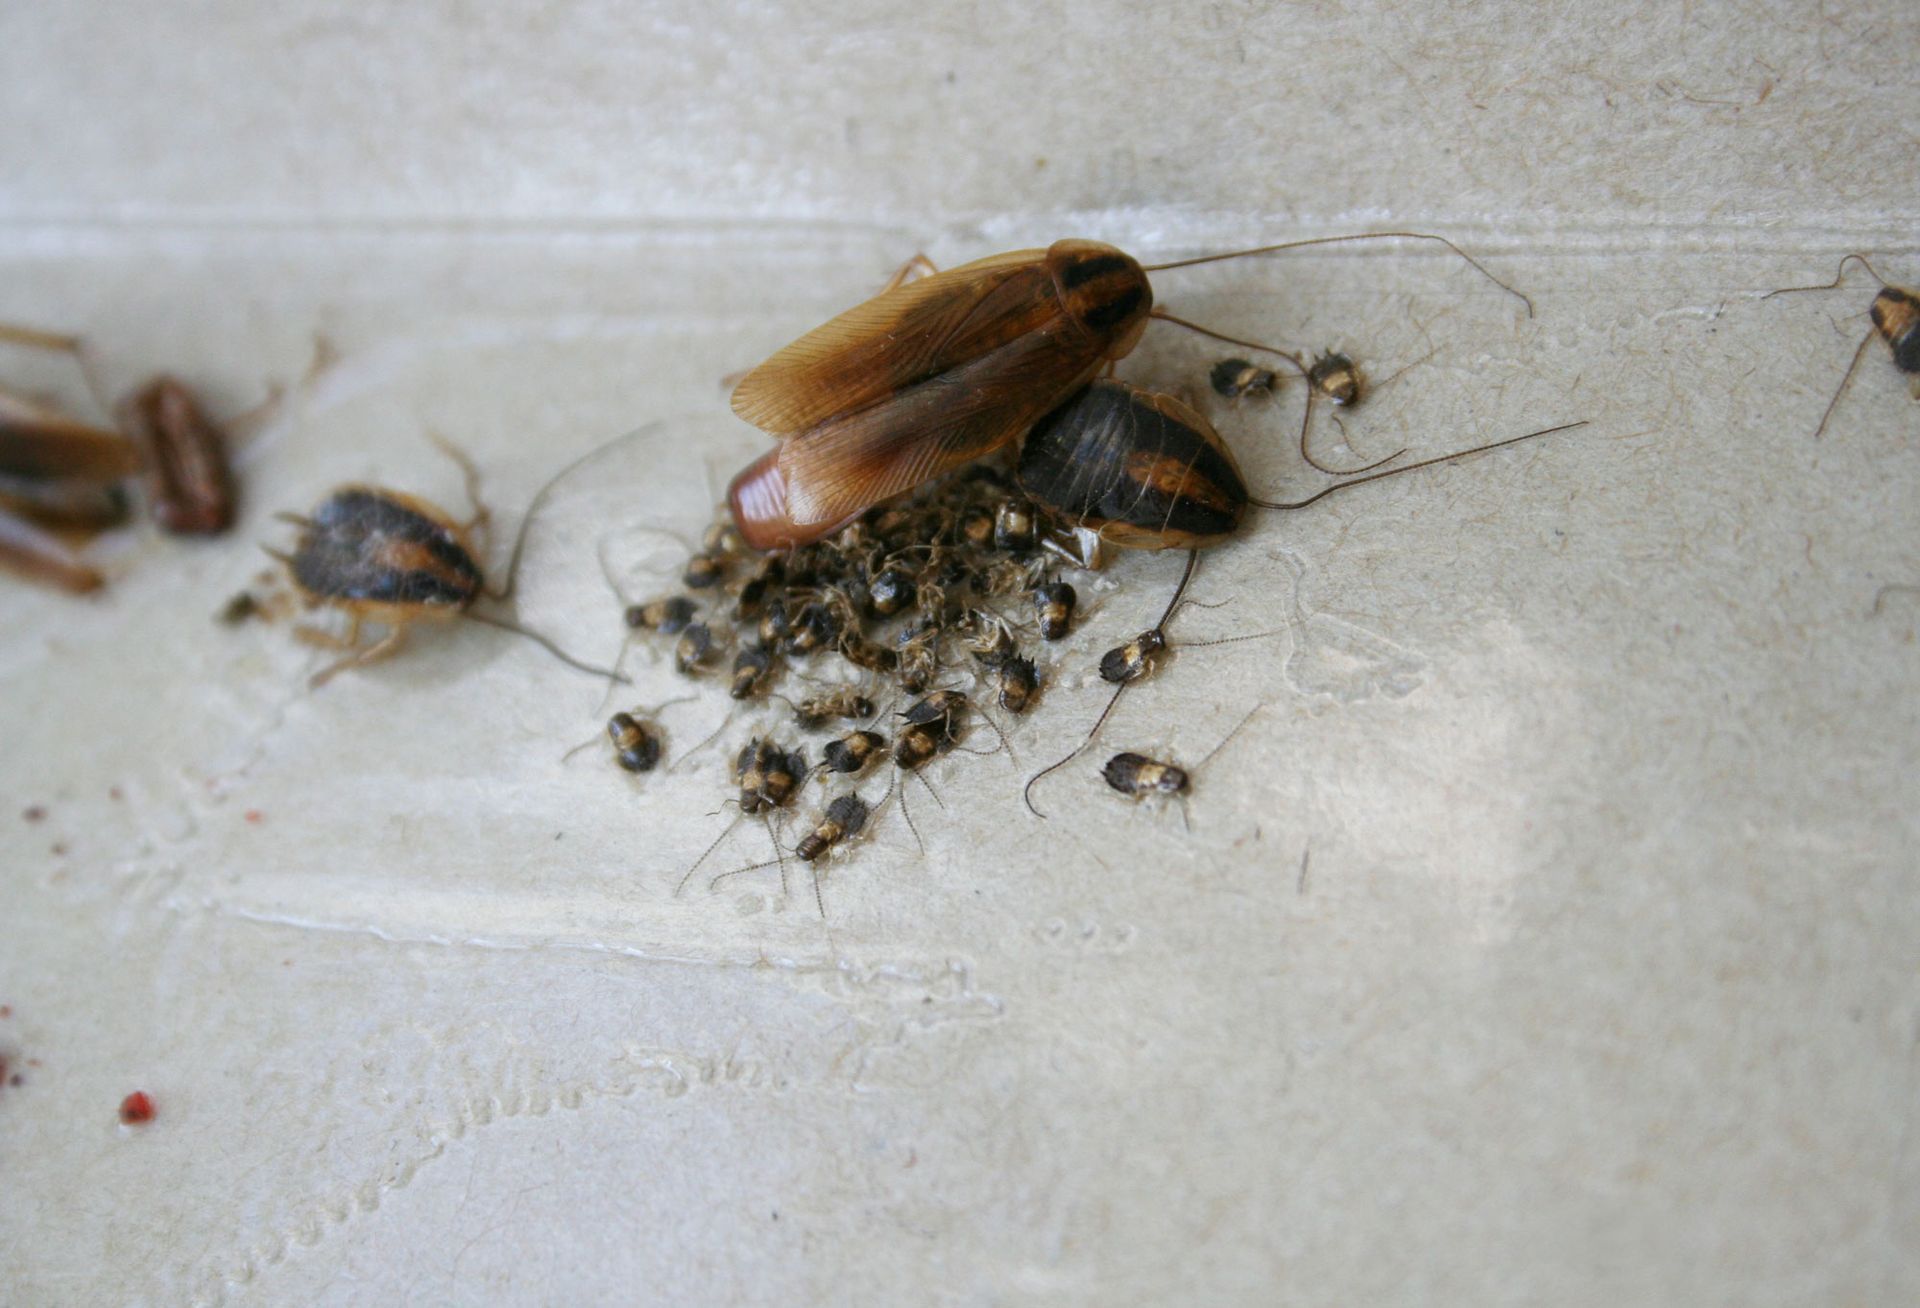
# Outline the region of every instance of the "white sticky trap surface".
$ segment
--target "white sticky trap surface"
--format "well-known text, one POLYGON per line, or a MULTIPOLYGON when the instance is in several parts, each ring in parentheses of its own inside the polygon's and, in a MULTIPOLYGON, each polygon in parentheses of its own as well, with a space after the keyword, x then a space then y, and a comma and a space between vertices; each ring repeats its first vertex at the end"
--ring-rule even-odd
MULTIPOLYGON (((837 14, 592 4, 479 13, 428 4, 350 20, 319 6, 28 7, 0 19, 1 318, 83 330, 113 391, 166 368, 232 415, 302 374, 319 333, 337 356, 241 449, 242 521, 224 540, 182 543, 137 526, 96 546, 111 585, 84 602, 0 580, 0 1048, 23 1083, 0 1086, 0 1262, 7 1303, 552 1302, 1905 1303, 1917 1292, 1915 642, 1920 574, 1915 402, 1877 343, 1821 442, 1810 435, 1865 325, 1873 286, 1760 302, 1866 248, 1887 276, 1918 282, 1910 96, 1920 32, 1909 6, 1641 11, 1630 24, 1522 5, 1437 18, 1422 7, 995 15, 881 4, 837 14), (867 294, 918 248, 943 265, 1078 234, 1161 259, 1263 240, 1397 227, 1445 231, 1534 298, 1534 318, 1455 259, 1417 246, 1347 247, 1155 276, 1162 304, 1227 332, 1352 353, 1377 379, 1414 365, 1318 443, 1336 461, 1427 455, 1576 418, 1589 428, 1269 515, 1205 558, 1175 642, 1279 630, 1271 639, 1186 650, 1123 700, 1096 748, 1019 801, 1023 779, 1076 743, 1106 698, 1093 662, 1160 612, 1181 560, 1134 554, 1082 588, 1085 622, 1047 657, 1048 688, 1001 755, 945 759, 909 794, 925 857, 895 810, 826 875, 824 924, 801 872, 704 879, 770 856, 765 829, 743 822, 678 897, 674 885, 725 825, 722 748, 636 781, 596 748, 604 688, 513 637, 467 625, 419 629, 403 658, 306 689, 325 657, 277 625, 214 622, 299 512, 349 480, 401 487, 460 512, 461 477, 426 435, 453 437, 483 469, 499 559, 529 497, 557 469, 623 431, 647 430, 558 482, 532 533, 516 614, 589 660, 614 658, 625 634, 600 559, 636 598, 658 593, 726 480, 765 440, 729 415, 721 379, 867 294), (1097 775, 1116 749, 1200 758, 1255 704, 1265 705, 1177 808, 1124 802, 1097 775), (154 1096, 156 1121, 123 1129, 114 1108, 134 1088, 154 1096)), ((1262 494, 1309 493, 1291 443, 1299 392, 1226 406, 1204 390, 1214 344, 1156 326, 1121 375, 1201 395, 1262 494)), ((663 718, 677 759, 732 711, 727 743, 781 717, 737 712, 716 678, 663 718)), ((686 694, 661 644, 631 648, 619 707, 686 694)), ((70 364, 6 351, 0 383, 88 403, 70 364)))

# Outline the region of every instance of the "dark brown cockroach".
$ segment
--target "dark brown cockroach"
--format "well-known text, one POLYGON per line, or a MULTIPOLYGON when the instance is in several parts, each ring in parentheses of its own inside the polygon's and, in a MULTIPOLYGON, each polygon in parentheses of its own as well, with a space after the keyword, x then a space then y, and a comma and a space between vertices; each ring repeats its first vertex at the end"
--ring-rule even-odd
POLYGON ((790 612, 784 600, 776 598, 768 601, 757 625, 756 632, 760 643, 769 648, 783 648, 791 631, 790 612))
POLYGON ((1260 367, 1243 358, 1229 358, 1218 361, 1209 372, 1209 381, 1215 392, 1225 398, 1236 399, 1246 396, 1270 394, 1279 385, 1277 376, 1272 370, 1260 367))
POLYGON ((1308 368, 1307 379, 1314 390, 1338 407, 1348 407, 1358 402, 1362 396, 1363 378, 1358 366, 1344 353, 1332 352, 1315 357, 1308 368))
POLYGON ((927 621, 902 633, 898 642, 895 671, 900 687, 909 694, 919 694, 925 691, 938 675, 939 665, 938 646, 942 630, 935 622, 927 621))
POLYGON ((807 604, 793 617, 790 630, 785 640, 784 651, 792 655, 803 656, 834 646, 840 636, 842 628, 832 608, 826 603, 814 601, 807 604))
POLYGON ((1016 656, 1009 659, 996 670, 997 701, 1008 713, 1022 714, 1030 705, 1039 685, 1037 670, 1032 659, 1016 656))
POLYGON ((694 620, 699 609, 690 597, 677 596, 629 606, 624 612, 624 620, 628 628, 654 630, 667 635, 676 635, 685 630, 694 620))
POLYGON ((737 652, 733 663, 729 691, 733 699, 748 699, 759 693, 772 670, 773 654, 763 646, 749 645, 743 647, 737 652))
POLYGON ((462 467, 474 514, 461 524, 424 499, 378 487, 354 485, 335 490, 308 515, 276 514, 301 530, 292 552, 266 551, 284 564, 295 587, 307 607, 324 605, 345 612, 349 626, 344 638, 313 628, 298 629, 302 640, 348 653, 313 676, 309 684, 317 689, 342 670, 387 658, 402 647, 408 628, 418 623, 463 618, 530 638, 571 667, 624 683, 628 680, 616 671, 594 667, 569 655, 545 636, 473 608, 480 599, 505 600, 511 593, 532 509, 524 519, 507 566, 505 584, 489 590, 471 540, 490 518, 477 496, 478 474, 469 460, 455 448, 442 442, 440 447, 462 467), (368 647, 359 645, 362 626, 369 621, 387 627, 386 635, 368 647))
POLYGON ((1042 585, 1034 591, 1034 602, 1041 635, 1048 641, 1060 640, 1068 634, 1077 598, 1075 590, 1069 583, 1056 581, 1042 585))
POLYGON ((911 570, 897 564, 890 564, 874 576, 868 586, 869 606, 875 615, 885 617, 894 616, 912 605, 916 596, 916 584, 911 570))
POLYGON ((732 392, 735 414, 776 437, 779 444, 733 478, 728 503, 745 542, 758 549, 791 548, 829 535, 871 507, 1002 447, 1134 348, 1152 317, 1204 331, 1157 308, 1146 274, 1289 249, 1371 239, 1417 239, 1440 242, 1533 310, 1530 302, 1444 238, 1421 233, 1388 232, 1290 242, 1146 266, 1112 246, 1079 239, 998 255, 912 281, 898 277, 881 294, 806 334, 752 370, 732 392))
POLYGON ((804 750, 785 751, 770 742, 756 737, 742 748, 736 757, 734 768, 740 807, 744 813, 753 814, 767 809, 784 807, 807 772, 804 750))
POLYGON ((640 773, 651 771, 658 763, 662 754, 662 743, 658 734, 644 721, 629 712, 618 712, 611 717, 607 725, 607 732, 615 751, 617 764, 626 771, 640 773))
POLYGON ((1881 277, 1864 256, 1856 253, 1842 257, 1834 280, 1825 284, 1784 288, 1767 293, 1762 299, 1782 294, 1836 289, 1842 284, 1848 262, 1857 261, 1882 287, 1870 305, 1871 330, 1863 336, 1815 431, 1814 438, 1819 439, 1852 380, 1869 345, 1876 335, 1887 343, 1895 367, 1907 377, 1911 394, 1920 399, 1920 292, 1892 284, 1881 277))
POLYGON ((975 549, 986 549, 992 545, 995 526, 995 514, 982 507, 966 510, 961 516, 957 526, 959 542, 975 549))
POLYGON ((824 819, 796 845, 795 855, 804 862, 813 862, 846 839, 858 834, 869 818, 869 807, 857 794, 851 793, 837 797, 829 804, 824 819))
POLYGON ((178 534, 217 534, 230 528, 235 514, 235 490, 224 433, 209 419, 189 390, 175 378, 162 375, 132 394, 118 407, 118 421, 142 452, 149 509, 162 529, 178 534))
POLYGON ((856 775, 885 753, 886 743, 884 736, 871 730, 859 729, 828 743, 822 751, 824 769, 835 773, 856 775))
POLYGON ((1029 796, 1034 782, 1067 763, 1089 745, 1127 687, 1151 671, 1154 658, 1168 646, 1165 629, 1179 605, 1203 549, 1223 542, 1238 528, 1248 506, 1282 511, 1303 508, 1334 492, 1585 425, 1581 422, 1559 425, 1390 469, 1350 476, 1295 502, 1251 498, 1232 452, 1207 420, 1173 397, 1149 393, 1124 383, 1099 380, 1040 422, 1022 446, 1017 477, 1022 490, 1062 530, 1071 534, 1071 546, 1054 543, 1083 566, 1097 566, 1105 544, 1145 549, 1186 548, 1190 556, 1170 603, 1156 625, 1101 658, 1100 674, 1116 688, 1085 742, 1069 755, 1028 779, 1025 802, 1037 814, 1029 796))
POLYGON ((893 672, 899 667, 900 656, 894 651, 859 634, 850 632, 842 635, 838 648, 841 654, 856 667, 873 672, 893 672))

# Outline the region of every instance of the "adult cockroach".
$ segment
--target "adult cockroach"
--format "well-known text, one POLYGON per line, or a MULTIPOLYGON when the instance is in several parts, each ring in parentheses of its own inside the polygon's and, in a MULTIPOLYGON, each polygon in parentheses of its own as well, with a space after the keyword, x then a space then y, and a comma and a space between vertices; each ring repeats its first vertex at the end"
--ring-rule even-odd
POLYGON ((1920 399, 1920 292, 1889 283, 1881 277, 1864 256, 1854 253, 1842 257, 1834 280, 1825 284, 1784 288, 1770 292, 1763 299, 1782 294, 1836 289, 1842 284, 1848 261, 1857 261, 1882 287, 1870 306, 1872 329, 1863 336, 1848 367, 1823 414, 1814 434, 1816 440, 1822 435, 1832 414, 1848 387, 1872 339, 1877 335, 1887 343, 1896 368, 1906 375, 1911 393, 1920 399))
POLYGON ((727 498, 745 543, 760 549, 794 548, 828 535, 868 508, 1008 444, 1135 347, 1153 317, 1235 344, 1246 344, 1158 310, 1146 274, 1289 249, 1371 239, 1420 239, 1442 243, 1532 310, 1531 302, 1444 238, 1420 233, 1392 232, 1303 240, 1146 266, 1111 245, 1076 239, 990 257, 910 282, 911 263, 880 294, 799 338, 748 373, 731 394, 734 413, 778 438, 779 444, 732 479, 727 498))
POLYGON ((225 436, 206 415, 190 391, 176 379, 162 375, 132 394, 118 407, 117 420, 141 449, 146 469, 147 496, 154 519, 163 529, 176 534, 218 534, 230 528, 235 514, 234 481, 227 458, 225 436))

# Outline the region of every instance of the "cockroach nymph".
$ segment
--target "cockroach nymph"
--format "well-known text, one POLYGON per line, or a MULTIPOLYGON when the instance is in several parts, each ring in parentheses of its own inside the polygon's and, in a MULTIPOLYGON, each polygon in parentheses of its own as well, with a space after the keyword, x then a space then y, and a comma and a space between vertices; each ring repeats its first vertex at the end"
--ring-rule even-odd
POLYGON ((463 618, 527 636, 570 667, 625 683, 620 673, 581 662, 540 634, 473 609, 479 599, 505 600, 510 594, 532 509, 523 523, 507 568, 507 582, 497 590, 488 589, 470 537, 490 519, 477 494, 478 472, 464 454, 445 442, 439 444, 464 472, 474 515, 461 524, 424 499, 378 487, 354 485, 334 491, 308 515, 276 514, 301 530, 292 552, 266 551, 284 564, 295 587, 308 607, 323 605, 343 610, 350 624, 344 638, 311 628, 300 629, 301 639, 349 653, 313 676, 309 684, 317 689, 341 671, 388 657, 402 647, 407 630, 415 623, 463 618), (360 630, 367 621, 385 626, 388 634, 370 646, 359 645, 360 630))
POLYGON ((1038 688, 1038 674, 1033 660, 1025 657, 1011 657, 996 672, 997 701, 1008 713, 1021 714, 1028 708, 1038 688))
POLYGON ((698 611, 697 606, 691 598, 682 595, 630 606, 624 612, 624 622, 632 629, 649 629, 668 635, 675 635, 683 631, 694 621, 698 611))
POLYGON ((843 774, 858 774, 885 752, 886 742, 884 737, 873 731, 861 728, 829 743, 822 749, 823 767, 828 771, 843 774))
POLYGON ((749 645, 741 648, 736 654, 733 664, 729 692, 733 699, 746 699, 758 694, 772 668, 773 660, 771 652, 763 646, 749 645))
POLYGON ((693 622, 683 629, 676 644, 674 658, 676 670, 684 675, 696 675, 708 662, 715 645, 713 632, 705 622, 693 622))
POLYGON ((632 773, 650 772, 658 763, 662 754, 661 738, 646 724, 629 712, 618 712, 611 717, 607 725, 607 732, 616 752, 616 761, 621 768, 632 773))
POLYGON ((1102 769, 1103 778, 1110 787, 1124 794, 1137 797, 1152 793, 1176 795, 1186 793, 1189 786, 1189 775, 1185 770, 1173 764, 1158 761, 1137 753, 1124 752, 1111 757, 1102 769))
POLYGON ((1906 375, 1912 395, 1920 399, 1920 292, 1886 282, 1862 254, 1854 253, 1842 257, 1833 281, 1821 285, 1788 287, 1769 292, 1763 299, 1783 294, 1836 289, 1843 283, 1848 262, 1856 261, 1882 286, 1869 307, 1872 329, 1863 336, 1813 435, 1816 440, 1823 434, 1834 411, 1851 382, 1868 347, 1876 335, 1886 342, 1896 368, 1906 375))
POLYGON ((1034 590, 1034 601, 1041 634, 1046 641, 1062 640, 1068 633, 1077 599, 1073 586, 1065 582, 1051 582, 1034 590))
MULTIPOLYGON (((1389 232, 1308 239, 1144 266, 1114 246, 1078 239, 992 256, 909 282, 907 268, 880 294, 801 337, 748 373, 731 394, 734 412, 779 442, 731 481, 727 500, 743 540, 757 549, 793 548, 832 534, 873 506, 1005 446, 1133 349, 1152 318, 1230 340, 1156 308, 1147 274, 1290 249, 1376 239, 1426 240, 1445 246, 1532 310, 1532 302, 1444 238, 1425 233, 1389 232)), ((963 539, 980 546, 987 542, 976 513, 962 520, 963 539)))
POLYGON ((683 581, 691 590, 709 589, 720 584, 726 577, 726 563, 724 559, 708 554, 695 554, 690 559, 683 575, 683 581))
POLYGON ((1272 370, 1260 367, 1243 358, 1229 358, 1218 361, 1209 372, 1209 382, 1215 392, 1225 398, 1235 399, 1254 394, 1270 394, 1278 385, 1278 378, 1272 370))
POLYGON ((217 534, 230 528, 235 514, 235 492, 226 450, 226 437, 206 415, 191 392, 175 378, 161 376, 127 398, 120 407, 119 422, 141 449, 146 469, 147 497, 155 520, 167 531, 182 534, 217 534))
POLYGON ((912 573, 903 567, 892 564, 873 577, 868 586, 869 604, 875 615, 886 617, 898 614, 913 604, 916 596, 916 586, 912 573))
POLYGON ((814 729, 832 719, 863 720, 873 717, 874 707, 870 699, 856 688, 847 686, 805 698, 793 705, 796 724, 805 729, 814 729))
POLYGON ((1019 500, 1008 499, 1002 502, 996 510, 992 542, 996 549, 1016 554, 1024 553, 1034 548, 1037 537, 1035 514, 1031 506, 1019 500))
POLYGON ((822 820, 796 846, 795 855, 804 862, 814 862, 842 841, 859 833, 869 817, 869 807, 857 794, 848 793, 831 801, 822 820))
POLYGON ((1331 352, 1314 358, 1308 369, 1308 381, 1313 388, 1336 406, 1346 407, 1357 403, 1362 397, 1363 379, 1359 369, 1347 355, 1337 352, 1331 352))

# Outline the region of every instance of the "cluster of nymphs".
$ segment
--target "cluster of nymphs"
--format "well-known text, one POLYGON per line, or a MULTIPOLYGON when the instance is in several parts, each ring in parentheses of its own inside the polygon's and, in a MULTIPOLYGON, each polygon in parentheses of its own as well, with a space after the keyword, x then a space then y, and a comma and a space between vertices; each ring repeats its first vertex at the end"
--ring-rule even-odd
MULTIPOLYGON (((735 700, 773 699, 789 705, 797 733, 831 733, 814 764, 805 745, 753 737, 732 753, 732 780, 742 814, 768 814, 788 807, 810 776, 852 783, 886 757, 902 772, 914 772, 952 750, 965 736, 970 717, 990 703, 1008 714, 1022 714, 1036 701, 1042 679, 1032 651, 1069 633, 1076 601, 1075 589, 1057 577, 1058 559, 1043 547, 1035 511, 996 467, 975 465, 912 498, 876 508, 829 538, 785 552, 760 554, 744 549, 730 520, 716 521, 686 566, 683 593, 630 606, 624 615, 628 627, 666 641, 681 675, 723 679, 735 700)), ((861 831, 878 809, 850 791, 832 799, 792 852, 809 864, 861 831)), ((607 727, 620 766, 636 772, 651 770, 663 756, 658 734, 638 709, 614 715, 607 727)))

